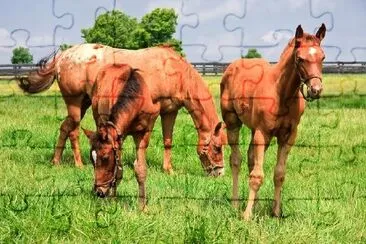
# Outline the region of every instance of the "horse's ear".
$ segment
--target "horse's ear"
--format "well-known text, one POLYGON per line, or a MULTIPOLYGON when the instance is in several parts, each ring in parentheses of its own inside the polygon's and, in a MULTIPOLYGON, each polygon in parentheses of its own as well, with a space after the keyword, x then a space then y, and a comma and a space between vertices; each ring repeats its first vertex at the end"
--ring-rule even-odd
POLYGON ((301 25, 298 25, 297 30, 296 28, 295 39, 295 48, 298 48, 300 46, 302 37, 303 37, 303 33, 304 33, 302 28, 301 25))
POLYGON ((320 28, 319 28, 316 34, 316 36, 321 42, 325 36, 326 31, 326 27, 324 23, 323 22, 320 28))
POLYGON ((90 141, 91 141, 95 134, 95 132, 90 130, 84 129, 82 126, 82 129, 84 133, 88 138, 90 141))

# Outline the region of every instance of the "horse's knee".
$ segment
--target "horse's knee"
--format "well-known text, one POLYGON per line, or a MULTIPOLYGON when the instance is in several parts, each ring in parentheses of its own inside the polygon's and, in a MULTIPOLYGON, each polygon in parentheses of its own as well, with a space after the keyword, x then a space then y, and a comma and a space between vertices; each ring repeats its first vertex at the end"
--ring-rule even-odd
POLYGON ((237 168, 240 168, 242 160, 242 156, 241 156, 240 152, 232 152, 230 155, 230 164, 233 169, 233 167, 237 168))
POLYGON ((278 186, 282 186, 284 181, 285 181, 285 174, 283 173, 276 173, 274 177, 274 183, 276 187, 278 186))
POLYGON ((264 176, 263 174, 255 173, 251 173, 249 177, 249 184, 250 188, 256 191, 258 191, 262 184, 263 184, 264 176))
POLYGON ((63 122, 60 127, 61 132, 66 132, 68 133, 78 127, 80 123, 80 121, 77 121, 72 118, 68 116, 63 122))
POLYGON ((164 139, 163 144, 164 142, 164 148, 167 149, 171 149, 172 147, 172 139, 164 139))
POLYGON ((147 174, 147 170, 145 165, 142 163, 140 163, 136 160, 135 159, 134 165, 134 169, 137 182, 140 184, 145 182, 147 174))

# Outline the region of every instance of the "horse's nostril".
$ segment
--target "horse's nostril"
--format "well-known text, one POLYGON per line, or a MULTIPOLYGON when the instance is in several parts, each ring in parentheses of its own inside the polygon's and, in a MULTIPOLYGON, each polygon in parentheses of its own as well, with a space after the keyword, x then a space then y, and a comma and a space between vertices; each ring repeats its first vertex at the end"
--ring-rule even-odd
POLYGON ((96 194, 98 197, 103 198, 105 197, 105 193, 100 189, 97 189, 96 194))

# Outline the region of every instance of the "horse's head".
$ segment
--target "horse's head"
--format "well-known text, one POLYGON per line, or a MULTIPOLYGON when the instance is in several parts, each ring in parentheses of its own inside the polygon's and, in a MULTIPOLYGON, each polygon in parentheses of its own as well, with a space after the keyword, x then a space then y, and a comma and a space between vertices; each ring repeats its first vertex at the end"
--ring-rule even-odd
POLYGON ((325 36, 326 28, 323 23, 315 35, 308 34, 303 32, 301 25, 297 27, 295 36, 294 41, 295 48, 294 49, 294 55, 296 67, 299 76, 301 80, 300 90, 306 100, 317 99, 319 98, 323 89, 322 82, 322 65, 325 55, 323 50, 320 45, 321 42, 325 36), (308 87, 307 88, 306 95, 304 90, 304 86, 308 87))
POLYGON ((90 158, 93 164, 94 168, 94 187, 93 189, 97 196, 102 198, 108 196, 114 196, 116 192, 116 187, 120 182, 122 178, 122 169, 120 155, 120 138, 119 134, 117 130, 113 124, 104 124, 99 127, 97 132, 95 132, 83 129, 84 133, 89 139, 91 145, 90 154, 90 158))
POLYGON ((197 151, 199 155, 202 166, 208 175, 213 176, 219 176, 224 174, 224 170, 223 151, 222 147, 226 140, 226 135, 223 130, 224 126, 222 122, 219 122, 216 126, 211 134, 210 138, 209 138, 202 144, 200 143, 197 148, 197 151))

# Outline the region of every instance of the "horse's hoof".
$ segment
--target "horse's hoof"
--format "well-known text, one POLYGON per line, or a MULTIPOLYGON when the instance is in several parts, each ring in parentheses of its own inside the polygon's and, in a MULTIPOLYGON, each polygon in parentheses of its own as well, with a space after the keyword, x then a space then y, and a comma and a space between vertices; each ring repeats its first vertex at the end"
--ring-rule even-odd
POLYGON ((243 216, 241 216, 244 221, 251 221, 252 217, 252 213, 249 213, 245 211, 242 215, 243 216))
POLYGON ((163 169, 164 172, 169 175, 174 175, 174 170, 171 168, 167 169, 163 169))
POLYGON ((75 166, 80 169, 82 169, 83 168, 83 164, 81 163, 76 163, 75 166))
POLYGON ((272 217, 277 218, 283 218, 283 215, 281 210, 273 210, 271 214, 272 217))
POLYGON ((54 159, 50 162, 55 166, 60 166, 60 161, 58 160, 54 160, 54 159))

